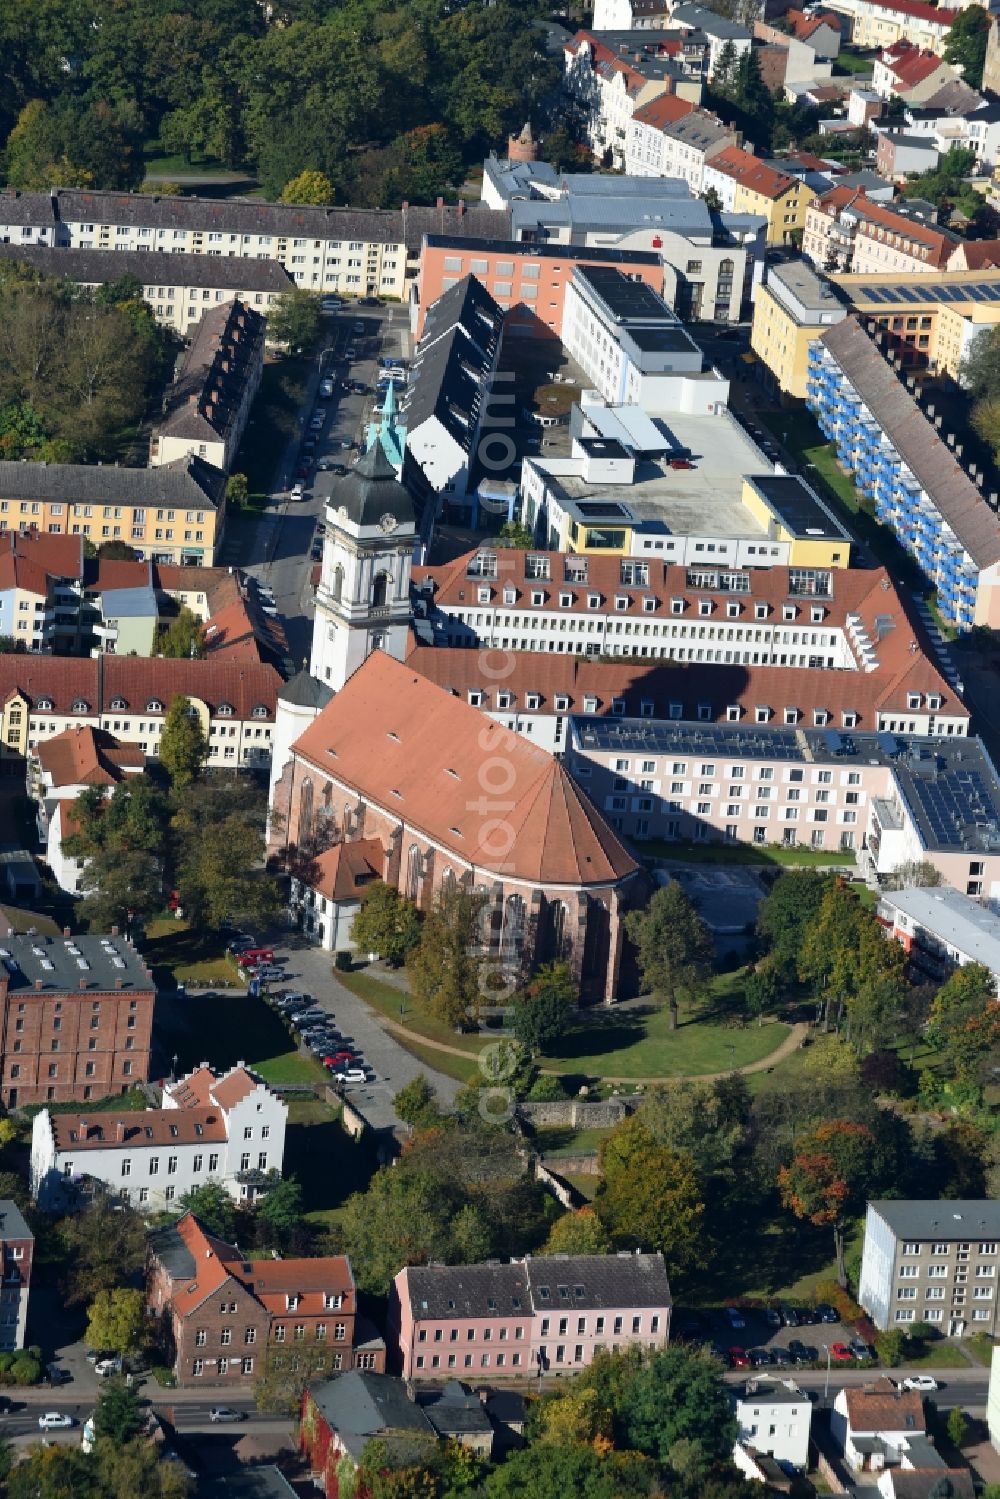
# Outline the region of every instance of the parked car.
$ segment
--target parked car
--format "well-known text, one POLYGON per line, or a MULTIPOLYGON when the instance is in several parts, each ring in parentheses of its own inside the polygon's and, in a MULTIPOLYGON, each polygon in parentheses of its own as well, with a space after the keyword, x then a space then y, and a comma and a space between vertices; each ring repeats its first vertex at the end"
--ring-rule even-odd
POLYGON ((826 1303, 817 1303, 815 1310, 821 1323, 826 1324, 834 1324, 840 1321, 840 1317, 835 1308, 826 1303))
POLYGON ((317 432, 321 431, 325 423, 325 413, 316 410, 310 420, 310 427, 312 431, 317 432))
POLYGON ((772 1307, 768 1307, 765 1312, 765 1318, 767 1325, 773 1328, 779 1328, 783 1325, 781 1313, 778 1308, 772 1307))
POLYGON ((355 446, 354 440, 347 438, 335 440, 334 446, 338 447, 342 450, 347 451, 353 450, 355 446))
POLYGON ((364 321, 356 320, 352 325, 351 330, 353 334, 362 335, 364 334, 366 330, 364 321))
POLYGON ((76 1423, 74 1416, 65 1413, 47 1412, 39 1415, 38 1424, 40 1430, 45 1431, 75 1427, 76 1423))
POLYGON ((221 1423, 240 1422, 246 1419, 246 1413, 227 1406, 212 1407, 209 1414, 210 1421, 214 1423, 221 1423))
POLYGON ((830 1347, 830 1351, 831 1359, 838 1362, 847 1362, 852 1360, 854 1356, 850 1348, 845 1344, 841 1342, 834 1342, 830 1347))
POLYGON ((348 1068, 333 1074, 346 1084, 359 1085, 368 1081, 368 1075, 365 1069, 358 1067, 348 1068))
POLYGON ((746 1368, 750 1367, 750 1361, 748 1356, 744 1349, 735 1345, 727 1350, 727 1356, 731 1368, 746 1368))
POLYGON ((773 1364, 777 1366, 789 1366, 792 1362, 792 1356, 786 1348, 779 1345, 774 1345, 770 1349, 773 1364))
POLYGON ((292 502, 299 502, 303 499, 304 491, 303 483, 297 480, 293 485, 289 495, 292 502))
POLYGON ((253 947, 243 952, 241 960, 245 965, 249 959, 256 964, 264 963, 273 964, 275 956, 274 950, 269 947, 253 947))
POLYGON ((807 1345, 796 1339, 789 1342, 788 1350, 794 1362, 799 1365, 815 1362, 818 1358, 818 1350, 811 1345, 807 1345))
POLYGON ((95 1373, 102 1378, 107 1378, 122 1371, 122 1361, 120 1357, 115 1356, 111 1357, 106 1357, 100 1360, 94 1365, 95 1373))
POLYGON ((353 393, 363 395, 367 395, 371 393, 370 387, 362 381, 350 381, 350 388, 353 393))
POLYGON ((924 1393, 930 1393, 938 1390, 939 1386, 933 1376, 925 1374, 906 1376, 901 1382, 902 1389, 924 1393))
MULTIPOLYGON (((254 971, 254 976, 263 983, 269 983, 279 981, 282 977, 282 970, 274 965, 262 964, 257 967, 254 971)), ((269 613, 272 611, 265 604, 264 612, 269 613)), ((277 613, 276 608, 273 612, 277 613)))
POLYGON ((854 1358, 861 1361, 871 1360, 874 1356, 874 1350, 866 1343, 859 1339, 852 1339, 848 1345, 854 1358))
POLYGON ((725 1314, 731 1326, 735 1329, 743 1329, 746 1325, 745 1317, 739 1309, 734 1307, 726 1307, 725 1314))
POLYGON ((319 389, 319 393, 322 398, 327 399, 333 396, 334 386, 332 378, 326 377, 320 381, 319 389))
POLYGON ((340 310, 344 305, 343 301, 338 297, 323 297, 320 304, 322 312, 331 313, 340 310))
POLYGON ((340 477, 346 476, 348 471, 345 465, 338 463, 334 463, 329 465, 330 470, 335 476, 340 477))
POLYGON ((303 1009, 312 1004, 313 997, 309 993, 302 991, 297 991, 291 990, 285 995, 285 999, 289 1004, 293 1004, 303 1009))
POLYGON ((754 1368, 764 1367, 771 1365, 772 1361, 771 1353, 765 1348, 752 1348, 747 1353, 751 1364, 754 1368))
POLYGON ((379 307, 383 305, 382 301, 378 298, 374 296, 365 296, 357 299, 357 305, 368 307, 379 307))
POLYGON ((782 1305, 779 1309, 783 1325, 787 1327, 797 1327, 799 1324, 799 1318, 798 1314, 794 1308, 788 1305, 782 1305))

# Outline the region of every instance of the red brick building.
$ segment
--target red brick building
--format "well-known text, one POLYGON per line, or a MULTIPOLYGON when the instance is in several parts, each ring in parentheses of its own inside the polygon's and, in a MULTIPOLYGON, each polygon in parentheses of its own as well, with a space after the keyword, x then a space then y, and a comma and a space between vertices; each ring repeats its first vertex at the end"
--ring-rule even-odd
MULTIPOLYGON (((384 851, 384 877, 426 911, 442 888, 462 884, 485 898, 484 953, 509 969, 527 968, 554 957, 568 960, 586 997, 610 1001, 618 994, 625 911, 643 903, 647 888, 640 868, 558 759, 483 716, 473 707, 378 650, 365 661, 292 746, 291 756, 272 788, 272 852, 281 846, 377 839, 384 851)), ((487 656, 500 674, 507 669, 502 651, 487 656)))
POLYGON ((0 938, 0 1073, 3 1105, 8 1109, 36 1103, 95 1100, 123 1092, 148 1079, 155 988, 152 977, 137 951, 113 927, 109 937, 71 936, 67 928, 62 938, 8 935, 0 938))
POLYGON ((384 1371, 385 1345, 358 1316, 353 1275, 346 1256, 246 1261, 238 1248, 215 1237, 189 1211, 175 1223, 151 1236, 147 1264, 147 1305, 159 1324, 161 1341, 180 1384, 242 1388, 253 1379, 268 1348, 323 1347, 329 1350, 328 1370, 363 1368, 384 1371))

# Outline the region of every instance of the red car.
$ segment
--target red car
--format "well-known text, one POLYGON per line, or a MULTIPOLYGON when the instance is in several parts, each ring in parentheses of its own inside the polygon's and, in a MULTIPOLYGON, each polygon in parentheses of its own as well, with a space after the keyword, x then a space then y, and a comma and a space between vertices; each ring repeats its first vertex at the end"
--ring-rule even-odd
POLYGON ((830 1350, 831 1358, 835 1361, 845 1362, 854 1360, 854 1355, 848 1347, 843 1342, 838 1342, 831 1345, 830 1350))
POLYGON ((343 1065, 350 1065, 354 1063, 355 1059, 354 1054, 348 1051, 343 1050, 324 1057, 323 1062, 324 1066, 331 1069, 343 1065))
POLYGON ((750 1368, 750 1361, 748 1355, 742 1347, 731 1347, 728 1351, 728 1357, 731 1368, 750 1368))
POLYGON ((691 470, 695 469, 696 465, 688 459, 682 458, 669 459, 669 465, 672 470, 691 470))

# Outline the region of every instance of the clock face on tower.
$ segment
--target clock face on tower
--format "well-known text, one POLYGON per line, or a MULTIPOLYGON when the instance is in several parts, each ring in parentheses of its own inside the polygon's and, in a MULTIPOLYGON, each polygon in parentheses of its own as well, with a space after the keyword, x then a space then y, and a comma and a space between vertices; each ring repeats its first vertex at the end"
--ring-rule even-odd
POLYGON ((395 517, 389 513, 383 514, 378 523, 380 529, 387 534, 396 529, 398 523, 395 517))

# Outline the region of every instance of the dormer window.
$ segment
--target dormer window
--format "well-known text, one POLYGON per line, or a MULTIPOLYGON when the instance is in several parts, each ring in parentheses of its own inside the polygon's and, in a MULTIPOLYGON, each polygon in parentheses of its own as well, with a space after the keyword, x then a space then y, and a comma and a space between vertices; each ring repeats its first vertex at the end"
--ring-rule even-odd
POLYGON ((297 1310, 300 1304, 301 1298, 299 1294, 295 1293, 286 1293, 286 1310, 291 1311, 297 1310))
POLYGON ((617 716, 624 716, 625 710, 625 700, 622 698, 613 698, 611 706, 611 713, 617 716))
POLYGON ((498 709, 508 710, 514 706, 513 694, 509 692, 500 692, 497 696, 497 705, 498 709))
POLYGON ((673 720, 681 720, 684 706, 679 702, 670 702, 668 710, 669 718, 673 720))
POLYGON ((712 716, 712 711, 711 704, 702 702, 697 705, 697 716, 699 720, 706 721, 710 720, 712 716))
POLYGON ((683 599, 675 598, 671 598, 671 615, 682 615, 685 605, 683 599))
POLYGON ((86 713, 90 711, 90 704, 85 699, 79 698, 73 701, 71 711, 75 713, 86 713))
POLYGON ((584 712, 592 714, 597 712, 598 700, 596 696, 584 696, 584 712))
POLYGON ((784 724, 787 726, 794 726, 798 721, 799 714, 797 708, 793 707, 785 707, 784 712, 784 724))
POLYGON ((640 716, 650 718, 654 716, 654 701, 647 699, 643 699, 640 703, 640 716))
POLYGON ((490 602, 491 592, 490 587, 480 586, 477 591, 478 603, 486 604, 490 602))
POLYGON ((731 601, 728 602, 726 607, 727 617, 731 619, 739 617, 740 611, 740 604, 731 601))
POLYGON ((768 606, 764 603, 755 603, 755 619, 759 620, 763 620, 767 618, 768 610, 768 606))
POLYGON ((927 708, 931 711, 939 711, 942 706, 942 697, 938 694, 929 694, 927 698, 927 708))
POLYGON ((512 605, 516 603, 516 590, 512 587, 504 587, 503 600, 505 605, 512 605))
POLYGON ((560 607, 567 608, 572 607, 573 601, 573 595, 570 593, 560 593, 559 598, 560 607))
POLYGON ((545 597, 543 590, 533 590, 531 596, 531 604, 536 607, 544 605, 545 597))
POLYGON ((741 711, 739 705, 729 705, 727 708, 727 721, 734 723, 740 721, 741 711))
POLYGON ((569 699, 567 695, 557 694, 555 697, 555 708, 557 712, 566 712, 569 708, 569 699))
POLYGON ((643 598, 642 605, 644 612, 650 613, 654 612, 657 606, 657 602, 655 598, 647 596, 643 598))
POLYGON ((828 725, 830 716, 828 710, 822 709, 813 709, 813 722, 815 727, 824 727, 828 725))
POLYGON ((38 700, 37 707, 39 711, 51 711, 53 708, 53 703, 51 699, 46 697, 43 697, 38 700))
POLYGON ((217 707, 216 712, 217 716, 224 717, 231 717, 234 711, 232 705, 227 702, 222 702, 217 707))
POLYGON ((849 728, 853 729, 857 726, 858 716, 856 711, 842 711, 842 724, 844 728, 849 728))
POLYGON ((111 711, 126 711, 128 706, 126 700, 120 697, 115 697, 110 704, 111 711))
POLYGON ((709 616, 712 611, 712 603, 708 600, 700 600, 698 607, 699 616, 704 617, 709 616))
POLYGON ((253 707, 251 716, 255 719, 261 719, 266 718, 269 716, 267 707, 261 704, 258 704, 253 707))
POLYGON ((921 705, 921 695, 918 693, 907 693, 907 707, 911 710, 919 709, 921 705))
POLYGON ((483 691, 476 689, 471 689, 468 694, 468 698, 470 706, 477 707, 481 707, 483 700, 483 691))
POLYGON ((587 601, 588 608, 592 609, 596 609, 600 607, 601 599, 600 595, 592 593, 588 594, 587 601))
POLYGON ((811 622, 815 624, 819 624, 823 622, 824 616, 824 611, 822 607, 813 606, 811 609, 811 622))
POLYGON ((615 596, 615 609, 618 611, 623 611, 628 609, 630 601, 627 596, 615 596))
POLYGON ((769 722, 771 714, 770 707, 757 705, 755 709, 755 722, 759 724, 765 724, 769 722))
POLYGON ((159 713, 163 711, 163 702, 155 698, 147 701, 146 708, 146 712, 159 713))
POLYGON ((782 615, 783 621, 790 622, 794 621, 796 614, 796 608, 792 605, 782 605, 782 615))
POLYGON ((526 707, 530 710, 536 710, 540 709, 541 703, 541 698, 539 694, 535 693, 528 693, 526 696, 526 707))

